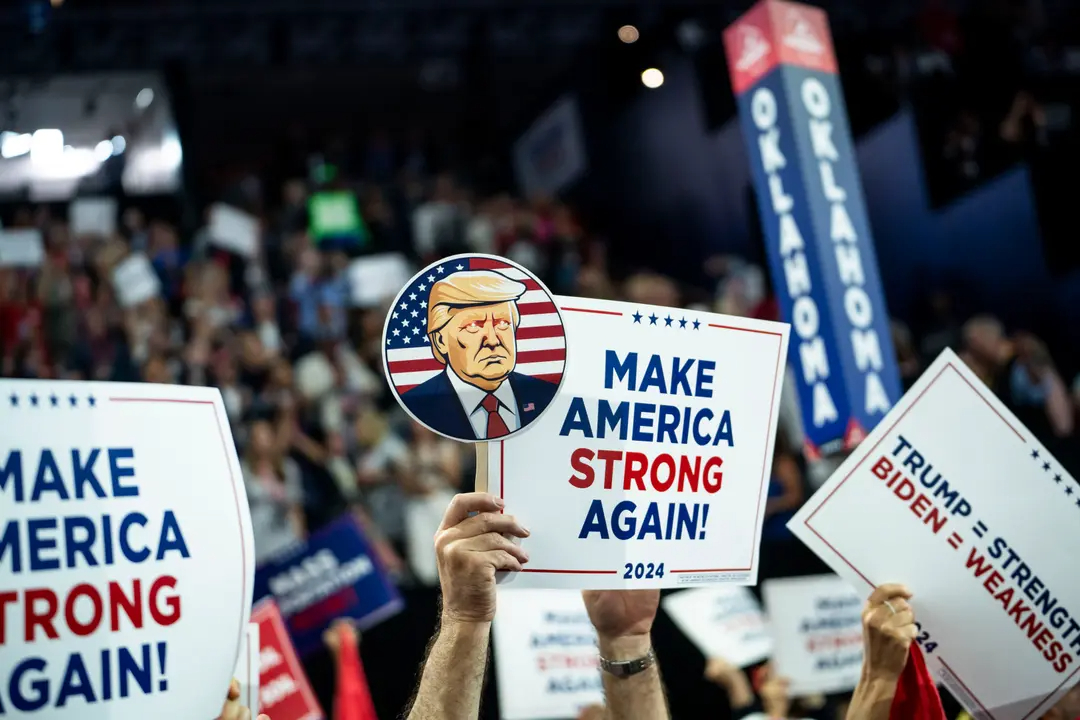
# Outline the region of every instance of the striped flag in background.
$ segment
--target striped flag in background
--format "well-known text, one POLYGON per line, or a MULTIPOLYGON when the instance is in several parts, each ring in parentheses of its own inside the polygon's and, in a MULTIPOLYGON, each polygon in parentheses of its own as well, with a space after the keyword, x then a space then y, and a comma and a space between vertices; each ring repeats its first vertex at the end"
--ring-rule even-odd
POLYGON ((384 341, 391 383, 400 395, 443 371, 444 367, 433 355, 426 332, 428 298, 432 284, 443 278, 463 270, 495 270, 526 285, 528 289, 518 303, 521 320, 517 332, 517 363, 515 371, 554 383, 560 383, 565 363, 565 337, 561 321, 551 297, 537 282, 524 272, 501 261, 490 258, 465 256, 446 260, 420 274, 401 295, 391 313, 384 341))

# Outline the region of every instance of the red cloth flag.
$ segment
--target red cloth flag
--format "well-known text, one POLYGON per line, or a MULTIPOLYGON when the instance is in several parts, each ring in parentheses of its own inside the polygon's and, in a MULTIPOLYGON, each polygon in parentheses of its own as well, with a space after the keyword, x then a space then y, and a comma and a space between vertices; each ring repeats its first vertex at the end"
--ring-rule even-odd
POLYGON ((359 652, 356 636, 352 629, 342 624, 337 629, 339 636, 339 650, 337 658, 337 687, 334 708, 334 720, 378 720, 374 707, 359 652))
POLYGON ((890 712, 890 720, 945 720, 945 713, 935 683, 928 670, 918 645, 911 644, 909 658, 900 677, 890 712))

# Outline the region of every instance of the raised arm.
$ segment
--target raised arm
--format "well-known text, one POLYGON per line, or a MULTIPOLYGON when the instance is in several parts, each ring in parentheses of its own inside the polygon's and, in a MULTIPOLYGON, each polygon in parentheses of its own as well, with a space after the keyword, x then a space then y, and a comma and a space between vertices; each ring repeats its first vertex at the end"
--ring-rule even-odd
POLYGON ((528 558, 527 554, 506 536, 525 537, 529 534, 512 516, 499 514, 503 501, 486 493, 468 493, 456 496, 449 506, 435 538, 443 605, 440 626, 430 645, 415 698, 407 714, 408 720, 475 720, 479 714, 479 706, 488 651, 490 628, 495 611, 495 571, 519 571, 528 558))
POLYGON ((606 703, 606 720, 668 720, 669 714, 658 665, 651 641, 651 629, 659 604, 659 590, 617 590, 613 591, 585 591, 583 596, 590 619, 597 630, 606 703))
POLYGON ((864 650, 864 658, 860 680, 854 692, 847 715, 847 720, 888 720, 900 677, 906 665, 911 644, 917 634, 913 611, 908 602, 912 596, 906 586, 895 584, 882 584, 872 593, 862 614, 864 650))

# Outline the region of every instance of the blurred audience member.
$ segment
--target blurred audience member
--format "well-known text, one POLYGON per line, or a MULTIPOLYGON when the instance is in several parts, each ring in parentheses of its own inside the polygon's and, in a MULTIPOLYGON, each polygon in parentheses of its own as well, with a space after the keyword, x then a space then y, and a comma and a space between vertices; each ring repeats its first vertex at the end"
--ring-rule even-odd
POLYGON ((250 508, 257 561, 262 562, 306 537, 306 528, 303 511, 303 490, 299 468, 293 460, 286 456, 269 420, 259 418, 251 424, 242 469, 250 508))

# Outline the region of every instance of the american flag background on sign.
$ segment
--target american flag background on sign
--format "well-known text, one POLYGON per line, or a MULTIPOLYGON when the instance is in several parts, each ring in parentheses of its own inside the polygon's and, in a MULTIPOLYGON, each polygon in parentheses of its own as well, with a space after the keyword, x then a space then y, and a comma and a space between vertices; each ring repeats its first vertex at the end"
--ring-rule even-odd
POLYGON ((433 355, 426 331, 428 300, 431 286, 440 279, 464 270, 495 270, 526 285, 527 290, 518 303, 521 320, 517 332, 517 363, 515 371, 557 384, 561 381, 565 363, 565 337, 560 317, 550 296, 531 276, 509 264, 491 258, 462 256, 445 260, 422 273, 403 291, 391 313, 384 342, 391 383, 400 395, 443 371, 444 367, 433 355))

